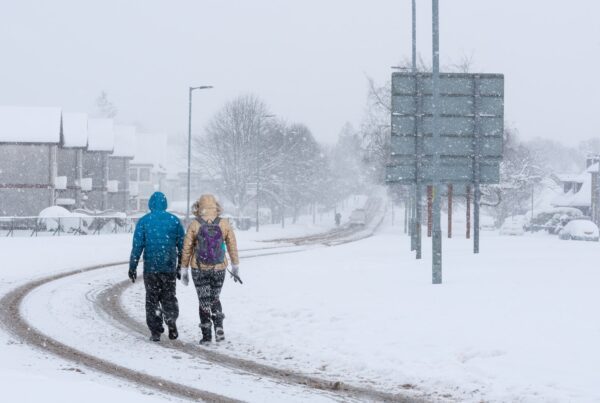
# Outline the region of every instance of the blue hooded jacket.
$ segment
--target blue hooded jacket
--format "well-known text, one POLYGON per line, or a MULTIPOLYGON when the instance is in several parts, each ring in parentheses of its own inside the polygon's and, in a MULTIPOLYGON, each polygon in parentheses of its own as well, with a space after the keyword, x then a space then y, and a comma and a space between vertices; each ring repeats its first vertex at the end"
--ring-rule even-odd
POLYGON ((155 192, 149 200, 150 213, 143 216, 138 222, 135 229, 130 260, 130 270, 135 270, 143 251, 144 273, 161 273, 170 272, 174 273, 181 258, 184 236, 184 230, 182 224, 176 216, 166 211, 167 205, 167 198, 162 192, 155 192))

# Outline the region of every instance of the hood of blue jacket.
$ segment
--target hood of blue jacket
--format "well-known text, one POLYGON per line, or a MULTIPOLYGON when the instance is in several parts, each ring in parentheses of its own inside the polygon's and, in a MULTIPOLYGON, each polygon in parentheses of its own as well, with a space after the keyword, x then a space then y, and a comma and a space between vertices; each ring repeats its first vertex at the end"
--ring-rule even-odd
POLYGON ((157 192, 153 193, 149 200, 148 204, 150 211, 165 211, 167 208, 167 199, 165 195, 161 192, 157 192))

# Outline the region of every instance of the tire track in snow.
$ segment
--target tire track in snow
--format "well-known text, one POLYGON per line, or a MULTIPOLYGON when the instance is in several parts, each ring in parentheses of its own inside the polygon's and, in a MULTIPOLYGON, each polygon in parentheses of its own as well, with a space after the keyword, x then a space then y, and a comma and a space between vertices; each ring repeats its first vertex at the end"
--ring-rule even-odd
POLYGON ((11 291, 0 299, 0 320, 8 333, 28 344, 37 348, 47 351, 60 357, 86 366, 99 372, 126 380, 133 383, 170 395, 192 400, 225 403, 239 401, 221 395, 169 381, 162 378, 138 372, 123 366, 99 358, 67 345, 47 336, 28 323, 21 314, 21 305, 26 296, 32 291, 41 286, 63 278, 95 270, 99 270, 124 264, 128 262, 118 262, 114 263, 93 266, 82 269, 53 275, 29 282, 11 291))
MULTIPOLYGON (((290 384, 305 386, 310 388, 334 393, 340 397, 342 401, 354 400, 363 401, 408 402, 423 401, 418 399, 397 394, 346 384, 338 380, 333 381, 315 377, 291 370, 279 368, 247 359, 233 357, 229 355, 201 347, 194 343, 185 342, 178 340, 164 343, 164 347, 179 351, 208 362, 224 367, 274 379, 290 384)), ((120 325, 144 336, 148 333, 146 325, 130 316, 121 305, 122 295, 131 284, 129 281, 122 281, 106 289, 99 294, 96 303, 102 314, 107 315, 117 321, 120 325)))
MULTIPOLYGON (((0 319, 7 332, 26 343, 40 349, 45 350, 60 357, 86 366, 100 372, 167 394, 187 399, 214 402, 236 402, 237 400, 221 395, 163 379, 159 377, 142 373, 86 353, 56 340, 44 334, 28 323, 21 313, 21 306, 27 295, 38 287, 66 277, 126 264, 129 262, 116 262, 107 264, 97 265, 44 277, 27 283, 9 292, 0 299, 0 319)), ((329 381, 293 371, 285 370, 248 360, 233 357, 213 351, 202 349, 194 344, 181 342, 177 340, 163 346, 178 350, 218 365, 256 375, 268 377, 289 384, 299 385, 326 392, 333 393, 344 401, 353 400, 367 400, 398 402, 420 402, 424 400, 345 384, 340 381, 329 381)), ((120 297, 130 283, 123 281, 107 288, 98 294, 95 305, 123 326, 141 334, 147 333, 144 325, 129 316, 120 305, 120 297)), ((257 251, 271 249, 285 249, 283 250, 243 256, 249 258, 280 254, 301 253, 302 249, 285 250, 290 247, 278 247, 253 248, 246 251, 257 251)), ((322 243, 323 237, 313 236, 306 236, 307 243, 322 243)), ((351 240, 339 239, 338 244, 350 242, 371 236, 379 226, 379 222, 370 235, 351 240)), ((342 231, 337 237, 349 235, 347 231, 342 231)), ((331 234, 327 234, 324 238, 332 239, 331 234)))

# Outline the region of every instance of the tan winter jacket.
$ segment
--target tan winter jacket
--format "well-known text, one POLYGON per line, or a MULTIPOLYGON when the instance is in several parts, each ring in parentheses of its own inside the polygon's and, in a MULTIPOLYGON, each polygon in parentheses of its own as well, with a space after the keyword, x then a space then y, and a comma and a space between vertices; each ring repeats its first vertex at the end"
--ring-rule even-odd
MULTIPOLYGON (((199 265, 196 259, 197 236, 201 225, 198 220, 194 220, 188 227, 185 237, 184 242, 182 258, 182 267, 190 267, 197 269, 209 270, 210 269, 223 270, 227 268, 228 262, 226 256, 223 263, 213 266, 209 266, 201 264, 199 265)), ((212 194, 203 195, 193 204, 193 213, 196 217, 200 217, 208 222, 212 222, 222 213, 222 209, 216 199, 212 194)), ((232 227, 227 219, 221 219, 219 224, 227 250, 233 265, 238 265, 239 261, 236 238, 232 227)))

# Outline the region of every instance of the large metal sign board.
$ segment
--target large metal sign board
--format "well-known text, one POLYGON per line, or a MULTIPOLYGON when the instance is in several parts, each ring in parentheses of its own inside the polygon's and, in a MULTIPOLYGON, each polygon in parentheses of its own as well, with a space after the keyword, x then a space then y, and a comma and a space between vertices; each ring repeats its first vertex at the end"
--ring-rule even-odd
POLYGON ((504 108, 504 76, 499 74, 440 73, 439 140, 434 144, 432 133, 432 78, 430 73, 393 73, 392 78, 392 117, 391 160, 387 170, 386 181, 405 184, 442 182, 443 183, 473 183, 490 184, 499 182, 499 167, 503 150, 504 108), (439 171, 435 172, 432 162, 435 151, 439 152, 441 162, 439 171))

